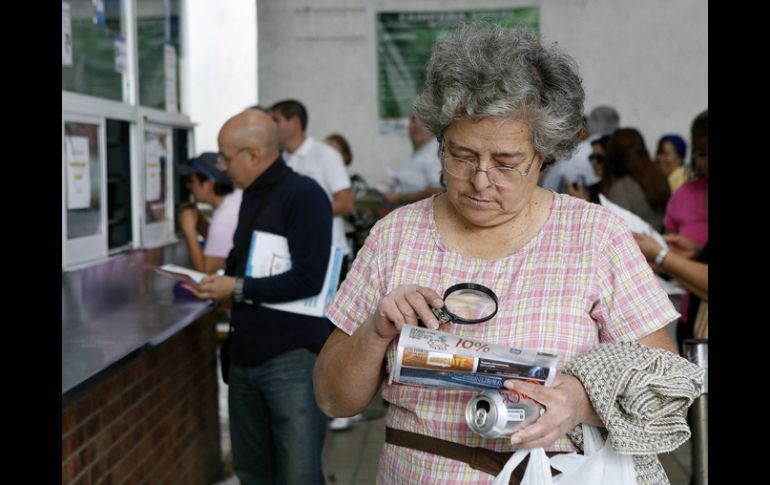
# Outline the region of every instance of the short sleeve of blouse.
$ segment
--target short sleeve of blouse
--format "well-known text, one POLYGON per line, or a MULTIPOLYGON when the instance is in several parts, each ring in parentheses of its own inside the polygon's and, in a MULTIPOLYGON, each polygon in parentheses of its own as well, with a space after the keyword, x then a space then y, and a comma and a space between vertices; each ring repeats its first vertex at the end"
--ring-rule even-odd
POLYGON ((618 341, 635 341, 665 326, 679 316, 639 249, 630 232, 619 223, 609 225, 611 233, 607 235, 606 243, 600 252, 598 266, 599 301, 591 311, 592 316, 599 324, 601 341, 613 342, 618 341))
POLYGON ((377 224, 370 233, 364 245, 356 256, 351 268, 342 284, 328 306, 327 315, 331 322, 350 336, 360 325, 364 323, 375 310, 378 302, 381 297, 382 288, 378 254, 380 245, 379 238, 381 234, 381 224, 377 224))

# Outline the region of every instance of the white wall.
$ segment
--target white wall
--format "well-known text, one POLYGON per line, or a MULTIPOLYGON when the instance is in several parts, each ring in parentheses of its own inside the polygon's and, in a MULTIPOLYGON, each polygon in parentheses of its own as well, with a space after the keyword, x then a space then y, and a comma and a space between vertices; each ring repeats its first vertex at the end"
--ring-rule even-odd
POLYGON ((186 52, 180 59, 183 76, 181 91, 182 109, 197 124, 195 128, 195 154, 207 151, 217 152, 217 136, 220 128, 227 119, 250 105, 256 104, 258 88, 257 67, 257 16, 255 0, 186 0, 183 14, 187 19, 188 30, 183 33, 186 52))
POLYGON ((621 115, 621 126, 639 128, 651 153, 655 150, 658 137, 671 132, 680 133, 689 142, 689 130, 692 119, 708 106, 708 51, 707 2, 703 0, 644 0, 547 0, 541 4, 541 31, 544 39, 557 42, 577 60, 586 90, 586 113, 599 104, 607 104, 616 108, 621 115))
POLYGON ((351 171, 361 173, 371 184, 385 176, 385 165, 398 166, 410 155, 410 145, 405 135, 380 135, 379 129, 377 94, 376 15, 377 11, 460 10, 540 5, 541 37, 548 42, 557 41, 578 62, 586 91, 586 113, 599 104, 611 104, 620 112, 622 125, 640 128, 651 151, 659 136, 667 132, 677 132, 688 138, 689 124, 695 115, 707 107, 708 79, 707 3, 703 0, 644 0, 550 0, 539 2, 484 0, 407 0, 259 0, 257 4, 259 24, 259 97, 261 104, 267 105, 284 98, 298 98, 309 108, 308 132, 319 139, 337 130, 351 141, 354 157, 351 171))

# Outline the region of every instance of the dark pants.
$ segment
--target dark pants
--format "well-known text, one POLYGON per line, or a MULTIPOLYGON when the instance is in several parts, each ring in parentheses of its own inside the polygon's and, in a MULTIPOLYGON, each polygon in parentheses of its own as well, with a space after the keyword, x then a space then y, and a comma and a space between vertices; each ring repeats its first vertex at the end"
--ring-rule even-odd
POLYGON ((231 363, 229 381, 229 409, 230 429, 235 473, 243 485, 270 484, 324 484, 321 459, 327 421, 315 402, 312 381, 312 371, 316 358, 315 354, 303 348, 281 354, 256 367, 242 367, 231 363))

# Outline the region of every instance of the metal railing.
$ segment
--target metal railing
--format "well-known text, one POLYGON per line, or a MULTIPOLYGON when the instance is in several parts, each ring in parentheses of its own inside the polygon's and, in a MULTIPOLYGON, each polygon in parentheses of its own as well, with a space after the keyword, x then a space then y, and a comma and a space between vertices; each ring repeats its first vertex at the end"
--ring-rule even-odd
POLYGON ((702 339, 688 339, 683 342, 684 357, 693 363, 705 369, 704 381, 702 394, 695 400, 689 410, 688 419, 692 434, 691 440, 692 448, 692 484, 697 485, 708 485, 708 340, 702 339))

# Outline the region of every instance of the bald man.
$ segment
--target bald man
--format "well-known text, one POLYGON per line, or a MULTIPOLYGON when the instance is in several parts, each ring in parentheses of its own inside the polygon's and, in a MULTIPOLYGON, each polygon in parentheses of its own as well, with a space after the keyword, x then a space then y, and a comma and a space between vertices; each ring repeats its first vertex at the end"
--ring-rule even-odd
POLYGON ((313 179, 295 173, 280 156, 276 125, 269 115, 259 110, 249 109, 229 119, 223 126, 218 137, 220 164, 243 194, 232 250, 227 258, 224 276, 207 276, 197 288, 189 287, 197 296, 222 301, 232 300, 231 325, 231 357, 228 380, 230 431, 235 471, 242 484, 322 484, 321 452, 323 447, 326 419, 315 402, 312 383, 312 371, 318 353, 329 334, 327 319, 297 314, 264 307, 261 303, 287 302, 314 296, 321 291, 331 248, 332 211, 330 202, 323 189, 313 179), (253 231, 267 232, 286 237, 291 255, 291 269, 278 275, 260 278, 244 277, 253 231))

